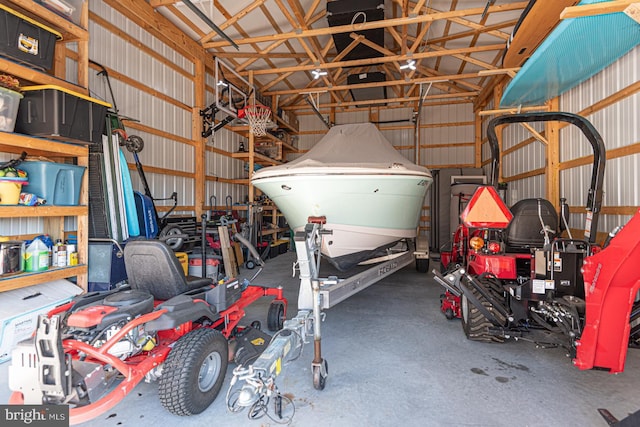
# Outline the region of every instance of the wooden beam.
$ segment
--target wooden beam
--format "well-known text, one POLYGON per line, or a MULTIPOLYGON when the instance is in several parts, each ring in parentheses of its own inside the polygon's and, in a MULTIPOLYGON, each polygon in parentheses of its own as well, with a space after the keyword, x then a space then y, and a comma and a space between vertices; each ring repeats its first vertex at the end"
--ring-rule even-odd
MULTIPOLYGON (((497 176, 498 182, 504 181, 503 172, 504 166, 504 162, 503 160, 505 157, 503 142, 503 134, 504 126, 500 126, 495 129, 495 131, 499 148, 498 150, 499 156, 499 160, 498 171, 497 176)), ((499 105, 500 100, 502 96, 504 88, 504 84, 499 84, 495 89, 493 93, 494 101, 494 105, 499 105)), ((492 183, 493 185, 498 184, 496 183, 492 183)))
POLYGON ((540 142, 545 145, 547 145, 550 143, 545 138, 530 125, 527 123, 519 123, 532 134, 534 138, 540 142))
MULTIPOLYGON (((264 36, 251 37, 233 41, 239 45, 257 43, 282 39, 297 39, 350 32, 354 30, 360 31, 398 26, 409 25, 459 17, 476 15, 480 15, 484 12, 484 7, 444 12, 439 12, 420 15, 413 17, 394 18, 377 21, 372 21, 360 24, 355 29, 353 25, 346 25, 324 28, 273 34, 264 36)), ((529 3, 525 1, 493 6, 489 8, 491 12, 503 12, 523 9, 529 3)), ((232 45, 227 40, 204 44, 204 48, 214 48, 228 46, 232 45)))
POLYGON ((383 57, 362 59, 358 60, 332 62, 318 65, 281 67, 272 69, 254 70, 255 75, 278 74, 291 71, 310 71, 317 68, 324 69, 339 68, 359 66, 374 65, 391 62, 404 61, 411 59, 418 59, 433 58, 441 56, 488 51, 502 50, 505 46, 501 44, 495 45, 478 46, 444 50, 445 51, 434 51, 415 53, 411 56, 405 55, 398 55, 383 57))
POLYGON ((147 126, 140 123, 123 119, 123 121, 127 128, 135 129, 149 134, 154 135, 174 141, 187 145, 195 146, 196 144, 193 140, 176 135, 168 132, 162 131, 154 127, 147 126))
MULTIPOLYGON (((611 160, 615 158, 624 157, 640 153, 640 143, 635 143, 630 145, 614 149, 607 150, 606 155, 607 160, 611 160)), ((559 164, 559 169, 564 170, 578 167, 593 164, 593 155, 590 155, 582 157, 563 162, 559 164)))
MULTIPOLYGON (((135 0, 104 0, 105 3, 125 16, 160 40, 192 61, 196 58, 206 56, 202 47, 180 30, 170 21, 155 11, 155 9, 147 3, 135 0)), ((212 59, 210 67, 213 68, 212 59)))
MULTIPOLYGON (((376 87, 384 87, 409 84, 414 85, 418 85, 422 83, 429 83, 444 80, 453 80, 471 78, 477 76, 474 72, 469 74, 444 76, 425 77, 414 79, 409 83, 405 80, 391 80, 383 82, 365 83, 361 83, 349 85, 341 85, 330 87, 317 87, 313 90, 320 91, 336 91, 376 87)), ((266 91, 262 94, 269 96, 278 95, 287 95, 300 93, 301 89, 294 89, 290 90, 266 91)))
MULTIPOLYGON (((470 28, 474 30, 479 33, 483 33, 488 34, 505 41, 509 40, 510 36, 510 33, 506 33, 492 28, 476 22, 460 17, 451 17, 446 19, 453 23, 470 28)), ((441 13, 437 10, 432 8, 425 8, 423 13, 441 13)))
MULTIPOLYGON (((236 23, 252 11, 257 8, 261 6, 266 0, 253 0, 249 5, 233 16, 225 21, 225 22, 218 26, 221 31, 236 23)), ((199 40, 201 44, 210 40, 218 34, 216 31, 211 31, 206 35, 199 40)))
POLYGON ((616 0, 612 1, 608 1, 600 3, 582 5, 567 7, 560 13, 560 19, 566 19, 605 14, 620 12, 623 12, 628 6, 640 4, 637 0, 616 0))
MULTIPOLYGON (((495 66, 487 63, 483 61, 478 60, 469 56, 460 54, 452 54, 451 56, 461 60, 462 61, 471 63, 485 69, 484 71, 494 71, 499 69, 495 66)), ((431 45, 430 48, 436 51, 447 51, 447 49, 440 47, 436 45, 431 45)))
MULTIPOLYGON (((560 207, 560 175, 559 171, 560 157, 560 129, 558 121, 545 121, 546 151, 546 164, 548 172, 546 178, 546 199, 550 201, 558 211, 560 207)), ((557 96, 548 102, 549 111, 558 111, 560 102, 557 96)))
MULTIPOLYGON (((348 102, 325 104, 323 104, 323 108, 336 107, 344 107, 360 105, 375 105, 391 103, 404 103, 416 101, 419 101, 420 97, 416 96, 417 97, 406 97, 385 99, 361 101, 348 102)), ((471 98, 477 95, 477 92, 467 92, 463 93, 446 94, 430 95, 424 99, 444 99, 467 98, 471 98)))
POLYGON ((178 66, 171 61, 168 61, 166 57, 157 51, 153 49, 146 43, 141 42, 138 38, 133 37, 123 30, 122 28, 115 25, 111 22, 91 12, 90 13, 90 20, 94 23, 102 27, 110 33, 122 39, 133 46, 162 63, 164 65, 170 68, 188 79, 192 79, 194 78, 193 74, 178 66))
POLYGON ((512 78, 514 77, 516 73, 520 70, 520 67, 510 68, 498 68, 494 67, 486 70, 482 70, 478 72, 479 76, 487 76, 494 75, 505 74, 512 78))
MULTIPOLYGON (((507 21, 499 23, 493 25, 485 26, 480 29, 472 29, 467 31, 450 34, 445 35, 437 38, 430 39, 430 43, 435 44, 441 44, 446 42, 463 38, 471 37, 478 32, 485 33, 498 29, 509 27, 513 27, 518 21, 518 18, 513 20, 507 21)), ((502 33, 507 37, 498 37, 502 39, 508 40, 509 35, 506 33, 502 33)), ((452 23, 449 20, 448 23, 452 23)))
MULTIPOLYGON (((214 56, 222 58, 254 58, 263 59, 264 55, 259 52, 226 52, 220 51, 214 53, 214 56)), ((308 54, 301 52, 294 52, 290 53, 282 52, 269 52, 269 57, 272 58, 297 59, 306 59, 308 54)))
POLYGON ((205 150, 207 139, 202 136, 202 119, 200 112, 205 108, 206 96, 205 90, 206 80, 206 73, 204 64, 202 60, 198 60, 194 63, 195 77, 193 88, 194 105, 192 109, 192 120, 191 133, 195 143, 194 156, 195 180, 194 184, 195 194, 195 212, 196 218, 200 218, 204 211, 204 207, 206 200, 206 182, 203 178, 206 174, 206 150, 205 150))
POLYGON ((475 126, 474 127, 474 144, 475 148, 474 157, 474 163, 475 163, 474 167, 478 168, 481 167, 482 161, 482 123, 481 116, 476 112, 474 115, 475 120, 474 121, 475 126))
POLYGON ((543 175, 546 173, 546 167, 545 167, 533 170, 524 173, 518 174, 512 176, 506 177, 502 176, 501 181, 506 182, 511 182, 520 180, 532 177, 543 175))
POLYGON ((540 106, 535 106, 514 108, 496 109, 479 111, 479 116, 484 116, 502 114, 514 114, 522 112, 541 111, 549 111, 548 105, 544 105, 540 106))

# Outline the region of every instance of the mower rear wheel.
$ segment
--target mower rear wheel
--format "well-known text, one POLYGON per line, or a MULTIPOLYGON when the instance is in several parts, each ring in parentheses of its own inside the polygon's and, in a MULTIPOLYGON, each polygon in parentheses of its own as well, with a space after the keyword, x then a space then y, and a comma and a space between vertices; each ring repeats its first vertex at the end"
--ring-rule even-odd
POLYGON ((285 307, 283 301, 275 301, 270 304, 267 319, 267 326, 269 330, 274 332, 282 329, 284 324, 285 316, 285 307))
POLYGON ((225 338, 218 330, 202 328, 188 333, 177 341, 168 356, 163 366, 163 372, 159 382, 159 395, 162 405, 170 412, 176 415, 186 416, 198 414, 207 409, 216 398, 222 386, 228 365, 228 344, 225 338))
MULTIPOLYGON (((466 336, 469 340, 486 342, 495 342, 502 343, 506 338, 494 335, 489 333, 489 328, 494 326, 492 322, 475 306, 471 303, 464 293, 461 297, 461 321, 463 330, 466 336)), ((469 287, 473 295, 496 319, 502 325, 506 325, 506 320, 505 316, 495 309, 487 299, 471 285, 469 287)), ((497 279, 486 277, 477 277, 476 279, 486 291, 496 299, 500 300, 504 297, 498 293, 499 285, 497 279)))

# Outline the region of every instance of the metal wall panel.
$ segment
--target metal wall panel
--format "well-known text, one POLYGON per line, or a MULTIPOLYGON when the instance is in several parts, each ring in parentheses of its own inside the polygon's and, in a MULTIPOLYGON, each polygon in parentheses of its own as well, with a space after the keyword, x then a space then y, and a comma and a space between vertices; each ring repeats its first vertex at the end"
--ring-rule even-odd
POLYGON ((422 163, 429 167, 455 167, 452 165, 472 165, 475 160, 475 152, 474 147, 457 147, 453 145, 448 147, 443 147, 428 149, 429 150, 421 149, 421 155, 422 163))
POLYGON ((502 157, 503 175, 505 177, 509 177, 545 167, 546 165, 546 147, 538 141, 534 141, 534 142, 523 147, 502 157))
MULTIPOLYGON (((143 89, 131 86, 115 78, 111 78, 111 85, 120 114, 140 121, 142 125, 186 139, 191 139, 191 107, 194 102, 194 87, 189 75, 193 74, 193 64, 181 55, 117 12, 100 2, 90 2, 90 10, 121 29, 140 43, 147 46, 165 60, 184 70, 182 73, 143 52, 136 46, 112 34, 92 21, 89 28, 91 35, 89 46, 90 58, 147 87, 143 89)), ((128 128, 128 133, 142 137, 145 143, 144 149, 139 155, 141 163, 149 169, 155 167, 181 172, 194 173, 194 147, 168 138, 128 128)), ((178 192, 178 205, 194 205, 195 189, 193 178, 147 172, 146 177, 154 197, 159 198, 169 197, 173 191, 178 192)), ((112 102, 105 79, 90 71, 90 86, 92 96, 112 102)), ((142 191, 142 185, 137 173, 132 173, 134 189, 142 191)), ((126 152, 128 162, 133 163, 132 155, 126 152)), ((172 202, 158 202, 159 207, 172 202)))
POLYGON ((11 236, 31 234, 43 233, 44 227, 44 222, 42 218, 2 218, 0 221, 0 235, 7 236, 11 236))
POLYGON ((545 176, 535 176, 516 181, 509 182, 508 187, 506 204, 510 206, 520 200, 528 198, 544 198, 545 194, 545 176))
MULTIPOLYGON (((629 86, 637 83, 640 72, 640 47, 637 47, 605 70, 564 94, 560 100, 561 109, 565 111, 578 112, 589 109, 609 97, 618 94, 629 86)), ((637 119, 640 113, 640 93, 635 93, 591 114, 587 118, 602 136, 607 151, 636 144, 640 141, 640 124, 637 119)), ((604 185, 603 206, 608 207, 640 205, 640 195, 637 185, 639 181, 640 155, 633 154, 626 156, 607 160, 605 171, 604 185)), ((591 165, 562 171, 561 176, 562 193, 572 206, 583 206, 586 202, 586 192, 590 183, 591 165)), ((588 142, 579 136, 581 132, 573 127, 561 130, 561 161, 568 161, 593 154, 588 142)), ((629 220, 629 215, 601 215, 598 228, 599 232, 607 232, 629 220)), ((569 225, 576 228, 583 228, 585 215, 573 214, 569 225)))
POLYGON ((369 109, 362 109, 352 112, 338 112, 335 116, 336 124, 366 123, 370 121, 369 113, 369 109))

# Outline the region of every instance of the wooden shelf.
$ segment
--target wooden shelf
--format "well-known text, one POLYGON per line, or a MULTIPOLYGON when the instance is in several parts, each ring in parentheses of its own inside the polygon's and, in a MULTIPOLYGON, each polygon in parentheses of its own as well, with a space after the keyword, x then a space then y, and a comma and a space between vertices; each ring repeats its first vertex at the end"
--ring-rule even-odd
POLYGON ((19 154, 24 151, 33 156, 43 156, 66 157, 71 158, 84 156, 88 156, 88 147, 86 146, 54 141, 48 139, 14 133, 0 132, 0 151, 19 154))
MULTIPOLYGON (((77 47, 73 50, 77 64, 77 84, 71 83, 65 80, 64 67, 54 67, 50 74, 43 71, 25 66, 0 57, 0 72, 12 75, 20 79, 22 84, 55 85, 88 96, 89 64, 88 52, 89 40, 89 31, 58 15, 52 11, 32 0, 0 0, 1 3, 35 21, 47 26, 61 34, 62 38, 56 42, 54 61, 68 57, 69 51, 66 45, 70 42, 77 43, 77 47)), ((80 21, 83 25, 88 25, 88 0, 82 6, 80 21)))
MULTIPOLYGON (((260 164, 273 165, 279 165, 283 163, 279 161, 266 156, 259 153, 254 153, 254 158, 256 163, 260 164)), ((231 153, 231 157, 237 159, 248 161, 249 159, 250 153, 246 152, 239 152, 235 153, 231 153)))
MULTIPOLYGON (((52 268, 43 272, 23 273, 0 277, 0 292, 34 285, 55 280, 75 277, 77 285, 86 291, 88 284, 88 172, 82 178, 79 202, 80 206, 64 206, 44 205, 35 207, 10 205, 0 206, 0 217, 4 222, 22 218, 42 218, 42 230, 35 230, 41 226, 28 226, 30 230, 21 235, 37 232, 49 234, 53 239, 63 239, 67 233, 72 231, 76 234, 79 266, 52 268), (65 217, 75 217, 77 227, 75 231, 65 229, 65 217)), ((86 28, 89 22, 88 1, 83 2, 78 25, 60 16, 33 0, 0 0, 2 4, 60 33, 63 39, 56 42, 54 59, 59 60, 66 58, 69 51, 67 43, 72 42, 77 45, 74 51, 77 64, 77 85, 64 80, 65 67, 53 67, 52 75, 0 57, 0 72, 16 76, 23 84, 53 85, 85 95, 88 95, 89 65, 89 33, 86 28)), ((78 144, 12 133, 0 132, 0 152, 14 154, 25 152, 30 156, 41 156, 57 159, 75 159, 78 165, 88 167, 88 143, 78 144)))
POLYGON ((50 268, 48 271, 23 273, 1 277, 0 280, 0 292, 16 289, 39 284, 55 280, 68 278, 70 277, 87 275, 87 265, 77 265, 77 266, 54 268, 50 268))
POLYGON ((33 206, 19 206, 11 205, 9 206, 0 206, 0 217, 4 218, 11 217, 45 217, 68 216, 75 216, 88 215, 88 206, 55 206, 51 205, 33 206))
POLYGON ((89 40, 89 34, 87 30, 60 16, 32 0, 0 0, 0 3, 8 5, 11 8, 28 16, 37 20, 37 21, 49 26, 61 33, 64 41, 85 41, 89 40))
POLYGON ((272 228, 267 228, 261 230, 262 235, 266 235, 275 234, 283 232, 290 230, 290 228, 276 228, 270 229, 272 228))
POLYGON ((300 131, 288 123, 278 116, 276 114, 275 119, 276 117, 276 122, 289 130, 293 133, 296 134, 300 131))
POLYGON ((5 58, 0 58, 0 72, 12 75, 20 79, 46 85, 55 85, 76 92, 84 94, 86 93, 86 89, 82 87, 48 74, 43 73, 35 69, 21 65, 5 58))

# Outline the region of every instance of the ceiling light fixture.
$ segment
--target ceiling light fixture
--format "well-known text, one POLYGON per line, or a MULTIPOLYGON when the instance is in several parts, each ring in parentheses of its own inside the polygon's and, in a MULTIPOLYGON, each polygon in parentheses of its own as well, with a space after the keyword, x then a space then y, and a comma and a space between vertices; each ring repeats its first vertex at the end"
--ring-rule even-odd
POLYGON ((216 85, 218 86, 227 87, 228 87, 228 85, 225 81, 221 80, 219 80, 216 85))
POLYGON ((326 70, 315 69, 317 70, 312 70, 312 73, 314 77, 314 79, 318 79, 322 76, 326 76, 328 74, 326 70))
POLYGON ((402 70, 408 69, 413 71, 416 70, 415 60, 411 59, 409 59, 405 65, 401 65, 400 68, 402 70))

